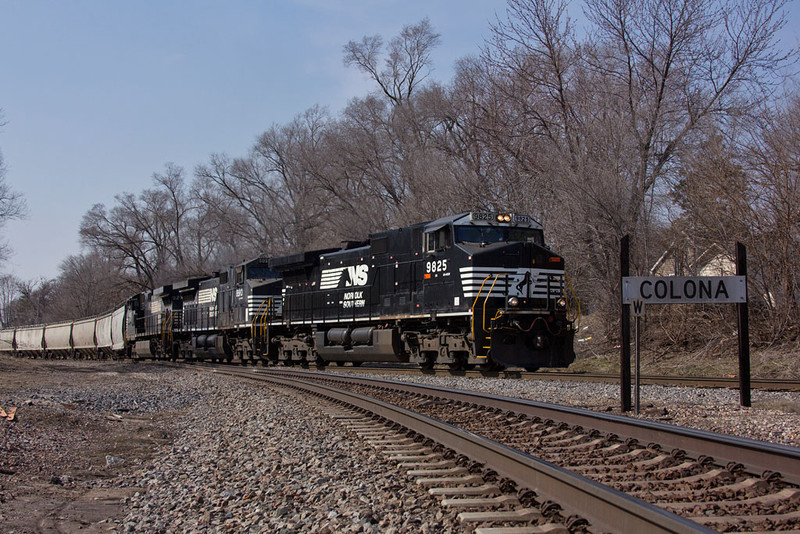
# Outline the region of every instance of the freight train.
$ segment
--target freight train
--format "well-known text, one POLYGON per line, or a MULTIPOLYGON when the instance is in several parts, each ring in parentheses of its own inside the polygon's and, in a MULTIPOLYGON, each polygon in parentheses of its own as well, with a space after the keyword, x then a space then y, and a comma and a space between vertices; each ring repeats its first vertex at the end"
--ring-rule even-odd
POLYGON ((444 364, 452 369, 520 367, 530 370, 542 367, 565 367, 574 360, 574 329, 563 259, 545 245, 542 227, 529 216, 511 213, 471 212, 371 234, 366 241, 344 243, 341 247, 270 258, 257 258, 207 276, 191 278, 132 296, 120 308, 96 317, 60 323, 0 330, 0 352, 43 357, 125 357, 134 359, 209 360, 323 367, 328 363, 399 362, 418 364, 422 369, 444 364))

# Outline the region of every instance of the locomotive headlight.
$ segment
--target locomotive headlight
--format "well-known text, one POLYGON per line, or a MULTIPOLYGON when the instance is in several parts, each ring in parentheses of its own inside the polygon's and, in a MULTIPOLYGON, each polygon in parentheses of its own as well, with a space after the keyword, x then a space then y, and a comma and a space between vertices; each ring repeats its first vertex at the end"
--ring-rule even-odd
POLYGON ((564 298, 560 298, 556 303, 556 305, 557 309, 562 310, 566 308, 567 304, 566 300, 564 298))
POLYGON ((519 304, 519 300, 517 297, 513 297, 513 296, 509 298, 507 302, 509 307, 517 307, 519 304))
POLYGON ((503 221, 506 222, 510 222, 511 220, 511 219, 510 215, 504 215, 503 217, 503 221))

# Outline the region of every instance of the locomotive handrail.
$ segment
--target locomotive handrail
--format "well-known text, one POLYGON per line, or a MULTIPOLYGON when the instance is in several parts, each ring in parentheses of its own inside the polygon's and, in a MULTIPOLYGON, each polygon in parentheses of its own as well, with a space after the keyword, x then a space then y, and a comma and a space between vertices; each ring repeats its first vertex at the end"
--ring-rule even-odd
POLYGON ((171 325, 174 327, 172 324, 173 319, 172 316, 172 312, 164 312, 164 320, 161 326, 161 333, 162 343, 166 343, 166 341, 172 341, 172 332, 173 328, 168 327, 171 325))
MULTIPOLYGON (((576 314, 572 320, 575 323, 574 330, 578 330, 580 326, 581 313, 580 302, 576 294, 571 282, 570 278, 564 273, 563 277, 566 282, 573 297, 575 301, 577 309, 576 314)), ((566 290, 562 286, 562 293, 564 294, 567 310, 568 318, 570 315, 570 311, 569 298, 567 298, 566 290)))
POLYGON ((260 324, 260 334, 263 336, 267 331, 267 324, 270 319, 273 315, 273 300, 271 297, 266 300, 265 312, 262 316, 260 324))
POLYGON ((495 286, 498 280, 501 275, 508 276, 505 272, 496 274, 493 282, 484 300, 483 308, 482 323, 482 328, 485 334, 491 331, 486 329, 486 309, 488 301, 495 286))
POLYGON ((261 325, 262 329, 262 334, 266 332, 267 328, 267 324, 270 318, 274 316, 274 305, 272 296, 267 299, 266 312, 263 317, 261 325))
POLYGON ((266 301, 262 301, 259 305, 256 311, 251 320, 251 337, 255 338, 257 334, 261 334, 259 329, 262 325, 261 319, 264 314, 262 314, 262 309, 265 305, 269 306, 269 302, 271 302, 271 298, 266 301))
MULTIPOLYGON (((475 309, 486 282, 490 279, 492 275, 491 274, 485 277, 474 300, 472 308, 472 323, 473 341, 477 342, 474 335, 476 330, 475 325, 475 309)), ((485 311, 485 305, 484 308, 485 311)))

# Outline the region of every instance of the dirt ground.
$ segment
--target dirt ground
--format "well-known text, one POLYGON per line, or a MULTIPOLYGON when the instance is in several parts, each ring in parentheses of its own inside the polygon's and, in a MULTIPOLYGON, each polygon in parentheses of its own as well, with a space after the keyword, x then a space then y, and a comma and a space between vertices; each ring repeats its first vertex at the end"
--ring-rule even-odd
MULTIPOLYGON (((170 423, 178 414, 179 406, 167 412, 152 408, 141 409, 145 391, 163 399, 173 394, 158 388, 158 374, 169 371, 162 366, 151 364, 107 361, 33 360, 0 355, 0 408, 17 408, 14 421, 0 420, 0 533, 101 532, 118 531, 126 512, 126 501, 142 488, 128 486, 126 481, 171 442, 170 423)), ((736 355, 721 357, 699 354, 676 356, 651 352, 645 353, 643 369, 644 374, 694 374, 718 377, 735 373, 736 355)), ((800 349, 753 352, 753 377, 798 378, 800 349)), ((592 330, 584 329, 578 339, 579 359, 570 369, 591 372, 615 372, 618 367, 618 353, 592 341, 592 330)))
MULTIPOLYGON (((171 441, 167 423, 174 414, 156 413, 134 414, 124 408, 104 410, 65 400, 102 384, 123 382, 141 375, 148 366, 107 361, 74 361, 21 359, 0 355, 0 408, 16 408, 15 420, 0 419, 0 528, 3 533, 52 532, 105 532, 119 528, 116 522, 124 517, 124 502, 139 488, 122 486, 122 475, 135 472, 162 447, 171 441)), ((118 406, 135 400, 124 396, 114 399, 118 406)))

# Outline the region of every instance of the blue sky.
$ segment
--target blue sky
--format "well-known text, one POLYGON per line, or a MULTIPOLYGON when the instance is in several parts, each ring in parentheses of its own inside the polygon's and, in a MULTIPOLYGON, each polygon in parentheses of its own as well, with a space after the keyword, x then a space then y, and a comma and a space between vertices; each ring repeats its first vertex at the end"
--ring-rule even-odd
POLYGON ((161 172, 170 161, 190 171, 214 152, 244 155, 258 135, 274 124, 282 124, 318 103, 337 115, 352 97, 364 95, 372 89, 363 74, 342 64, 342 45, 375 33, 391 39, 404 26, 428 17, 441 36, 441 46, 435 51, 433 79, 449 81, 455 59, 478 52, 496 12, 505 12, 504 0, 419 1, 415 0, 290 0, 276 1, 238 0, 170 0, 125 2, 104 0, 0 0, 0 101, 7 123, 0 131, 0 145, 7 167, 6 182, 25 196, 30 211, 27 220, 7 224, 1 231, 15 253, 0 269, 26 279, 57 276, 59 263, 68 255, 80 252, 78 232, 81 218, 96 202, 112 205, 118 192, 138 192, 150 185, 153 172, 161 172))
MULTIPOLYGON (((150 186, 153 172, 161 172, 168 161, 184 167, 189 173, 212 153, 245 154, 258 135, 274 124, 282 124, 316 104, 325 106, 336 116, 351 98, 364 95, 373 89, 363 74, 342 64, 342 47, 347 41, 378 33, 388 40, 404 26, 428 17, 442 40, 433 55, 435 80, 449 82, 457 58, 478 53, 496 15, 505 13, 505 0, 158 0, 123 1, 99 0, 0 0, 0 102, 7 124, 0 129, 0 145, 7 167, 6 182, 25 196, 30 211, 26 220, 9 222, 0 232, 15 253, 0 269, 26 280, 58 276, 58 264, 70 254, 80 253, 78 230, 82 216, 96 203, 113 204, 115 194, 138 191, 150 186)), ((796 46, 798 31, 792 28, 788 43, 796 46)))

